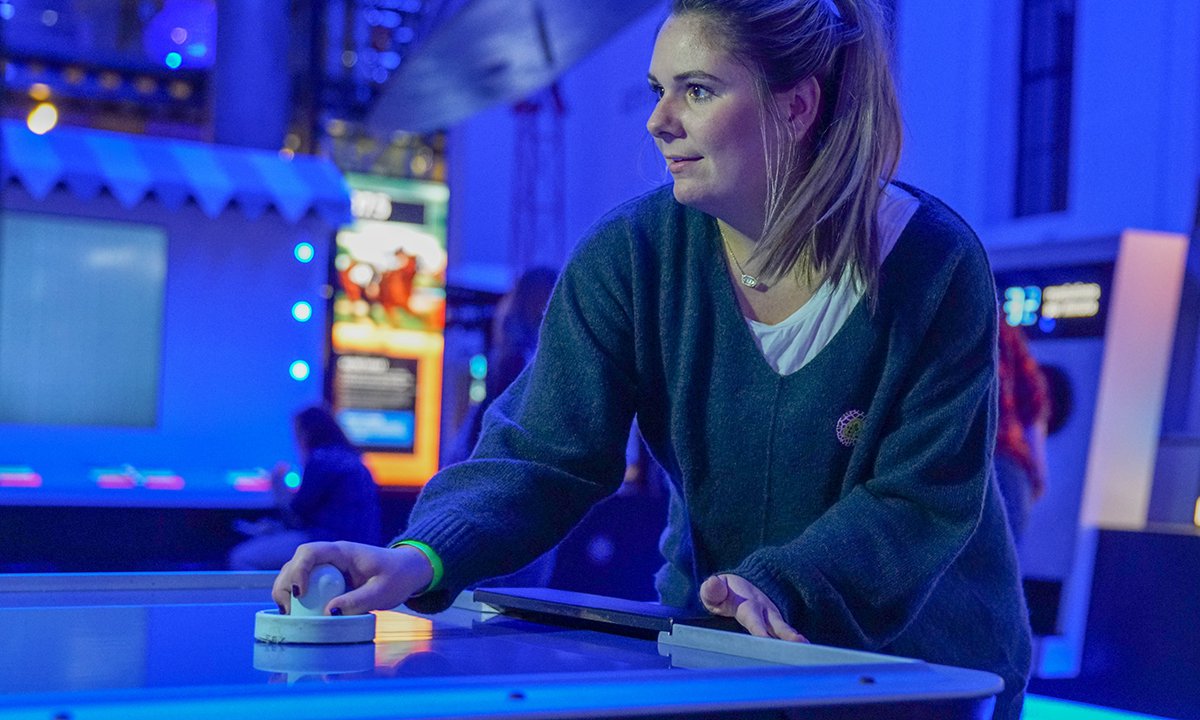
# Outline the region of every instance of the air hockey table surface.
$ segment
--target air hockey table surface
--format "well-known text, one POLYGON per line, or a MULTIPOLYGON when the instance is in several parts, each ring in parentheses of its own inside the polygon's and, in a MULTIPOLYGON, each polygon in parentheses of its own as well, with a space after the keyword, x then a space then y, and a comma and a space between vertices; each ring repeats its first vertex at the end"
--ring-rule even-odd
POLYGON ((375 642, 352 645, 277 645, 254 641, 254 613, 275 606, 268 595, 273 573, 204 573, 0 575, 0 720, 96 720, 154 718, 241 718, 293 720, 343 718, 607 718, 625 717, 988 718, 1003 681, 994 674, 869 653, 755 638, 734 631, 694 626, 660 606, 542 590, 494 590, 472 596, 465 593, 448 611, 427 617, 402 609, 378 612, 375 642))

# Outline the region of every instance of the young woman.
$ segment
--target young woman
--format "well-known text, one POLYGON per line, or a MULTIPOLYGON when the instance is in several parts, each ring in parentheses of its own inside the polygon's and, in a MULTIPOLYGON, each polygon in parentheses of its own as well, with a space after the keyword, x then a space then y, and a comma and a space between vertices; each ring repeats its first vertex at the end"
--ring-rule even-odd
POLYGON ((395 548, 374 549, 340 543, 303 546, 278 578, 273 595, 284 606, 316 562, 334 562, 358 588, 330 602, 331 611, 355 612, 407 603, 420 611, 439 611, 472 582, 519 567, 561 538, 592 504, 620 485, 627 432, 633 417, 673 485, 673 503, 662 547, 667 563, 657 578, 662 600, 734 617, 753 634, 880 651, 996 672, 1007 681, 995 717, 1018 718, 1029 662, 1029 635, 1012 545, 991 471, 995 432, 996 308, 990 271, 979 240, 956 214, 924 192, 890 183, 899 151, 900 128, 879 8, 872 0, 676 0, 657 37, 648 78, 658 102, 647 124, 675 182, 619 207, 592 229, 567 264, 550 301, 534 361, 489 411, 472 459, 443 469, 427 486, 395 548))

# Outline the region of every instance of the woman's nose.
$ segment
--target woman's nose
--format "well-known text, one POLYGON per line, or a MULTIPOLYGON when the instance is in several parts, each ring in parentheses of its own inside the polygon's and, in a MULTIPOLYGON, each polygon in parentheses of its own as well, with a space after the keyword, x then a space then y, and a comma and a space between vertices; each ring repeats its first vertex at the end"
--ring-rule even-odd
POLYGON ((661 98, 656 104, 647 121, 646 126, 649 133, 658 139, 669 140, 681 136, 682 132, 677 115, 673 110, 672 105, 666 98, 661 98))

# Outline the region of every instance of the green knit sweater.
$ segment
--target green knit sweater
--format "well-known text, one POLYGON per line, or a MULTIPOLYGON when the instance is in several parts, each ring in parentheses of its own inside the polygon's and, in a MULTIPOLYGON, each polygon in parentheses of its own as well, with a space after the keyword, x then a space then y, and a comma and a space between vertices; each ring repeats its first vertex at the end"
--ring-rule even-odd
POLYGON ((634 414, 648 445, 671 479, 677 499, 663 546, 669 565, 658 580, 665 602, 695 605, 698 584, 714 572, 732 572, 747 579, 773 599, 789 622, 813 642, 885 652, 996 672, 1007 681, 995 717, 1017 717, 1029 664, 1029 634, 1013 549, 991 472, 995 425, 995 294, 985 252, 969 227, 940 201, 909 187, 921 205, 883 264, 876 309, 862 301, 830 343, 809 363, 791 375, 779 376, 758 351, 728 279, 715 219, 677 203, 667 186, 625 204, 596 225, 570 259, 548 306, 536 358, 486 415, 482 437, 470 460, 444 469, 430 481, 414 509, 405 536, 426 542, 441 555, 446 572, 440 588, 409 602, 417 610, 439 611, 472 582, 519 568, 563 537, 591 506, 622 482, 626 438, 634 414))

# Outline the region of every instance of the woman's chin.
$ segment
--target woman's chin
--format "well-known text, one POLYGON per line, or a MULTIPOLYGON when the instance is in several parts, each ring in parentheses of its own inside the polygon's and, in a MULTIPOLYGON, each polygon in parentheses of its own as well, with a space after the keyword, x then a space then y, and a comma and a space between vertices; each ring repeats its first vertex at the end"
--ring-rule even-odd
POLYGON ((675 198, 679 203, 707 213, 706 207, 705 196, 689 183, 676 180, 673 185, 673 192, 675 198))

